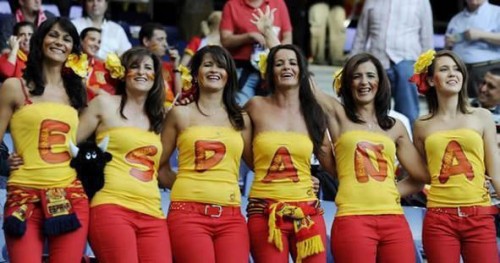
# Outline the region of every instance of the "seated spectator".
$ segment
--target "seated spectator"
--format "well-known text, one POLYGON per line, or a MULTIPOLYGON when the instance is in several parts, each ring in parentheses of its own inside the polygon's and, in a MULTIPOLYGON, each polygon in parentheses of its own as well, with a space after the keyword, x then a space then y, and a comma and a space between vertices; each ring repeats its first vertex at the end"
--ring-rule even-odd
POLYGON ((31 22, 37 27, 44 21, 48 18, 54 17, 54 14, 47 11, 43 11, 41 5, 41 0, 19 0, 19 6, 16 10, 11 16, 7 16, 3 18, 0 22, 0 47, 1 53, 5 53, 10 51, 8 44, 8 39, 13 33, 13 29, 16 23, 24 21, 31 22))
POLYGON ((9 44, 10 52, 2 54, 0 57, 0 81, 4 81, 6 79, 10 77, 21 77, 26 66, 27 55, 29 54, 29 45, 32 34, 33 35, 35 28, 33 23, 25 21, 23 21, 16 24, 13 29, 14 34, 10 37, 8 42, 9 44))
POLYGON ((101 89, 113 95, 115 94, 115 88, 116 80, 112 79, 109 72, 105 67, 105 63, 97 58, 96 59, 96 55, 100 47, 101 43, 101 30, 93 27, 90 27, 85 29, 80 33, 80 37, 82 45, 82 49, 85 54, 87 54, 89 62, 89 70, 88 75, 86 79, 87 95, 88 101, 92 100, 96 95, 97 90, 101 89))
POLYGON ((496 67, 500 67, 500 31, 500 7, 489 3, 488 0, 466 0, 467 5, 466 8, 451 19, 448 25, 445 38, 445 47, 451 49, 459 55, 466 64, 469 73, 468 92, 469 97, 474 97, 478 96, 478 89, 484 75, 491 69, 496 67))
POLYGON ((131 44, 123 28, 118 24, 105 18, 108 6, 108 0, 83 0, 83 6, 82 17, 72 20, 79 33, 84 29, 88 27, 93 27, 101 29, 101 42, 102 44, 97 54, 97 58, 104 60, 107 54, 111 52, 117 53, 119 56, 127 50, 131 48, 131 44))
POLYGON ((478 97, 472 101, 472 105, 477 107, 481 107, 489 109, 492 113, 497 127, 497 133, 500 132, 500 73, 500 67, 492 69, 485 74, 482 82, 479 86, 478 92, 478 97))
POLYGON ((169 47, 167 40, 167 35, 163 25, 156 23, 146 23, 141 28, 139 35, 140 44, 148 49, 156 55, 160 57, 167 55, 167 49, 168 51, 169 61, 162 61, 162 71, 166 93, 166 101, 168 105, 174 101, 174 97, 181 92, 181 82, 180 73, 177 69, 180 62, 180 57, 177 50, 169 47), (179 77, 175 75, 179 73, 179 77))
POLYGON ((181 64, 187 66, 196 52, 200 49, 207 45, 221 45, 219 28, 222 14, 220 11, 215 11, 210 14, 207 20, 201 21, 201 30, 203 34, 203 38, 196 36, 191 39, 184 51, 184 54, 181 60, 181 64))

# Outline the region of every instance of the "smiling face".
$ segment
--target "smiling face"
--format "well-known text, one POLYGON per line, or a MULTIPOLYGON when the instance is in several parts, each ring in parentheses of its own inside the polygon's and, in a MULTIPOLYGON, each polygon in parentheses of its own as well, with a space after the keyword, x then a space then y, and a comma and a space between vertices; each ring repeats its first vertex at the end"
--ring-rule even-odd
POLYGON ((377 70, 375 66, 371 61, 360 63, 354 71, 352 77, 351 90, 353 98, 355 103, 365 105, 363 104, 373 103, 378 90, 379 78, 377 70))
POLYGON ((198 77, 197 75, 199 85, 201 89, 208 90, 223 90, 227 83, 228 78, 228 74, 225 68, 221 65, 216 62, 211 54, 207 52, 203 57, 202 61, 198 70, 198 77))
POLYGON ((300 70, 298 61, 296 53, 292 50, 288 49, 281 49, 276 52, 274 59, 273 71, 274 81, 277 87, 299 87, 299 80, 300 70))
POLYGON ((129 90, 146 92, 147 93, 153 86, 155 78, 155 70, 153 60, 150 56, 145 56, 144 58, 139 58, 134 61, 127 67, 126 80, 126 89, 129 90))
POLYGON ((479 86, 479 90, 478 99, 483 106, 488 108, 495 107, 500 104, 500 75, 495 75, 490 72, 487 72, 484 77, 483 83, 479 86))
POLYGON ((62 29, 57 22, 49 31, 43 40, 43 53, 45 58, 61 63, 65 62, 68 56, 72 52, 73 46, 73 39, 70 34, 62 29))
POLYGON ((97 53, 100 47, 101 41, 101 36, 100 32, 94 31, 89 31, 86 35, 84 39, 82 39, 82 46, 83 52, 90 56, 90 57, 94 57, 97 53))
POLYGON ((458 94, 463 87, 463 75, 458 66, 456 62, 449 56, 442 56, 436 58, 434 64, 434 69, 433 76, 428 79, 429 85, 435 87, 438 93, 445 93, 458 94))

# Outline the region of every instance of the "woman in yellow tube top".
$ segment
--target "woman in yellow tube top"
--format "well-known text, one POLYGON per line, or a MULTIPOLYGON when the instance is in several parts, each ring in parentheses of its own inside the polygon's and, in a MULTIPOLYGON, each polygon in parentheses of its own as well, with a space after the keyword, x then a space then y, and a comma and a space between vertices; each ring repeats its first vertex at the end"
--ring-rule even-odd
POLYGON ((498 209, 492 205, 485 183, 486 175, 490 176, 494 189, 500 194, 500 162, 496 146, 496 128, 490 112, 486 109, 469 107, 466 86, 468 76, 465 65, 457 55, 450 51, 440 51, 436 53, 432 50, 423 54, 416 63, 415 78, 422 79, 418 83, 420 91, 425 94, 429 107, 429 114, 422 117, 415 123, 414 134, 415 144, 422 156, 426 158, 430 175, 428 181, 431 186, 428 196, 427 211, 424 221, 423 232, 423 243, 426 256, 430 263, 459 262, 461 254, 464 262, 499 262, 494 223, 494 215, 498 213, 498 209))
POLYGON ((82 77, 78 75, 78 69, 73 62, 79 59, 82 53, 78 33, 72 23, 67 18, 53 18, 43 22, 31 38, 31 51, 28 57, 27 65, 22 78, 11 78, 5 81, 0 91, 0 139, 4 134, 9 124, 15 148, 25 162, 12 170, 8 181, 4 228, 9 256, 11 262, 40 262, 45 238, 49 241, 49 257, 51 262, 80 262, 86 242, 89 219, 88 201, 80 182, 76 179, 76 173, 69 165, 71 157, 68 143, 76 139, 78 120, 78 112, 85 104, 85 89, 82 84, 82 77), (75 60, 69 60, 70 54, 75 60))
POLYGON ((91 201, 89 240, 99 262, 172 262, 167 224, 161 206, 161 200, 158 185, 158 169, 162 152, 160 132, 164 115, 163 103, 165 98, 161 68, 161 59, 143 47, 131 48, 121 56, 121 65, 115 65, 116 74, 123 75, 116 89, 116 95, 100 95, 93 99, 81 115, 78 136, 79 141, 86 140, 95 130, 98 142, 109 137, 107 150, 112 156, 112 160, 107 164, 104 171, 105 179, 104 187, 95 194, 91 201))
POLYGON ((333 140, 339 188, 335 202, 338 208, 331 234, 331 249, 336 262, 415 262, 415 252, 411 233, 400 203, 401 196, 419 191, 427 174, 424 163, 410 140, 406 130, 401 122, 388 116, 390 105, 390 84, 384 69, 379 60, 367 53, 360 53, 349 59, 336 79, 337 92, 342 100, 342 104, 332 97, 321 95, 320 99, 329 114, 329 129, 333 140), (412 176, 396 184, 395 171, 395 157, 412 176))
POLYGON ((245 107, 253 121, 253 164, 255 175, 250 194, 248 209, 248 227, 250 235, 252 256, 256 262, 287 262, 290 252, 296 262, 326 262, 326 231, 321 209, 313 188, 310 159, 313 152, 318 156, 325 168, 332 172, 333 163, 327 163, 332 157, 325 134, 327 123, 327 116, 315 99, 310 86, 309 75, 305 58, 297 47, 292 45, 276 46, 270 50, 265 71, 266 86, 272 94, 268 97, 256 97, 250 100, 245 107))
POLYGON ((186 106, 175 106, 167 116, 162 134, 164 153, 161 162, 160 174, 168 187, 172 189, 168 219, 174 261, 190 263, 204 262, 211 263, 248 262, 249 252, 248 230, 240 209, 241 197, 238 182, 238 173, 242 154, 250 156, 251 124, 249 117, 236 103, 237 79, 235 64, 229 53, 221 46, 206 46, 195 54, 190 65, 194 89, 194 102, 186 106), (179 167, 177 174, 172 171, 168 162, 170 156, 177 146, 179 153, 178 161, 179 167))

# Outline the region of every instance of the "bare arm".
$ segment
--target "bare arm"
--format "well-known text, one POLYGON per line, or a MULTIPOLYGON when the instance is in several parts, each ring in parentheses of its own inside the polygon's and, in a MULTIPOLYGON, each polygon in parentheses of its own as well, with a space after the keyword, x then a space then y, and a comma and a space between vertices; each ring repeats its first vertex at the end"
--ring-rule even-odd
POLYGON ((484 109, 477 109, 480 120, 481 119, 484 126, 483 136, 486 173, 491 179, 492 184, 496 192, 496 193, 500 193, 500 162, 497 148, 496 133, 496 127, 490 112, 484 109))
MULTIPOLYGON (((416 179, 424 183, 429 184, 430 182, 430 176, 427 167, 426 160, 426 156, 424 144, 423 131, 422 125, 417 120, 414 125, 413 134, 413 144, 415 148, 419 155, 419 159, 423 164, 427 172, 426 172, 424 177, 421 177, 417 176, 416 179)), ((413 163, 408 164, 411 166, 412 164, 413 163)))
POLYGON ((182 57, 180 64, 185 66, 187 67, 192 58, 192 55, 190 54, 184 53, 184 55, 182 57))
POLYGON ((429 176, 425 164, 417 150, 410 140, 405 127, 398 119, 395 128, 397 129, 399 136, 396 142, 397 148, 397 156, 400 163, 410 176, 399 182, 397 186, 401 196, 406 196, 418 192, 422 190, 426 181, 428 181, 429 176))
POLYGON ((11 50, 7 59, 8 62, 13 65, 16 65, 17 54, 19 50, 19 46, 20 38, 18 38, 15 36, 11 36, 9 39, 9 45, 11 49, 11 50))
POLYGON ((244 142, 243 160, 244 160, 248 167, 252 170, 254 169, 253 164, 253 153, 252 148, 253 130, 252 123, 250 118, 248 114, 244 113, 246 114, 243 115, 245 123, 245 127, 242 132, 242 135, 244 142))
POLYGON ((3 84, 0 89, 0 137, 2 140, 6 131, 12 116, 17 103, 20 99, 22 101, 23 96, 19 79, 13 78, 8 78, 3 84))
POLYGON ((273 29, 274 15, 277 9, 275 7, 271 10, 269 6, 267 6, 265 12, 262 12, 262 10, 258 9, 252 14, 253 18, 251 21, 258 29, 264 36, 266 43, 267 48, 271 48, 280 44, 280 41, 273 29))
POLYGON ((333 148, 332 143, 329 138, 327 134, 325 134, 322 146, 321 148, 322 152, 318 153, 316 153, 317 158, 321 165, 321 167, 333 177, 337 177, 337 173, 336 169, 335 158, 333 152, 333 148))
POLYGON ((430 177, 424 161, 416 148, 409 138, 406 129, 402 123, 398 119, 396 122, 396 128, 401 136, 396 140, 397 150, 397 155, 398 159, 402 165, 412 178, 419 182, 424 183, 428 181, 430 177))
POLYGON ((170 165, 169 160, 176 147, 176 142, 178 134, 177 127, 178 113, 179 107, 175 107, 167 113, 167 116, 164 120, 161 136, 162 145, 163 149, 162 154, 160 160, 160 167, 158 173, 158 180, 161 187, 165 187, 171 189, 176 178, 176 173, 172 170, 170 165))
POLYGON ((81 143, 91 136, 95 131, 100 122, 101 116, 101 110, 106 108, 107 102, 106 104, 107 99, 108 99, 106 95, 100 95, 95 97, 82 112, 79 118, 79 122, 77 134, 77 143, 81 143))

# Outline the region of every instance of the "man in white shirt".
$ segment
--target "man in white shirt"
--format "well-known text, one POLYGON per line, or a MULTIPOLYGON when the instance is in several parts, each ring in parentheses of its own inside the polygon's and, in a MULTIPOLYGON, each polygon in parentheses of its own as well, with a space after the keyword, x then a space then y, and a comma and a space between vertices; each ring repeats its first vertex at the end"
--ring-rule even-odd
POLYGON ((112 21, 107 20, 105 16, 108 6, 108 0, 84 0, 83 5, 83 16, 72 21, 80 34, 83 29, 90 27, 101 29, 101 46, 99 51, 96 57, 104 61, 108 53, 113 52, 120 55, 132 47, 127 35, 122 27, 118 24, 112 21))
POLYGON ((391 82, 392 94, 395 103, 394 109, 409 118, 411 125, 419 115, 419 103, 417 89, 413 83, 409 83, 408 79, 413 75, 413 65, 420 54, 425 51, 433 48, 433 27, 432 12, 429 0, 366 0, 358 24, 351 54, 356 54, 363 51, 370 52, 379 59, 384 67, 391 82))

